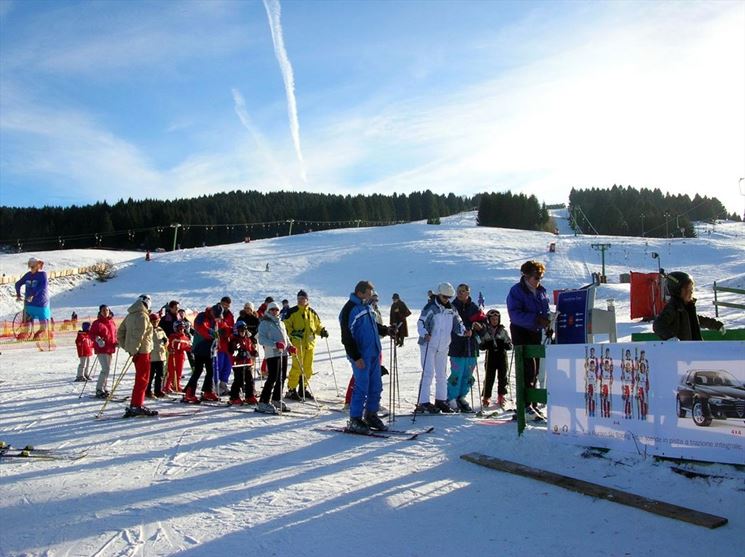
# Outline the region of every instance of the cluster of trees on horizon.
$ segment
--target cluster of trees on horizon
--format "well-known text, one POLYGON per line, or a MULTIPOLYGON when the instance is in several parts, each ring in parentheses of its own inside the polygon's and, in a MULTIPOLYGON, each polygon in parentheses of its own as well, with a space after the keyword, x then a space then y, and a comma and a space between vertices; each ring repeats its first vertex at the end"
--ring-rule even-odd
MULTIPOLYGON (((184 248, 227 243, 329 229, 392 224, 426 219, 428 223, 439 224, 440 218, 478 207, 478 225, 529 230, 553 230, 548 209, 564 206, 540 204, 535 195, 514 194, 510 192, 482 193, 472 197, 436 194, 428 190, 406 194, 341 195, 304 192, 264 192, 239 190, 178 200, 121 200, 114 204, 103 202, 83 206, 28 208, 0 207, 0 224, 3 234, 0 245, 5 250, 28 250, 97 247, 119 249, 171 249, 174 236, 174 225, 178 225, 177 244, 184 248)), ((569 198, 570 223, 575 231, 590 234, 666 237, 695 235, 691 221, 741 220, 737 214, 728 215, 720 200, 708 197, 664 194, 659 190, 614 186, 609 189, 572 189, 569 198)))
POLYGON ((475 197, 436 194, 427 190, 408 194, 341 195, 280 191, 276 192, 236 191, 175 200, 121 200, 114 204, 103 202, 82 206, 30 208, 0 207, 0 223, 3 233, 0 245, 17 250, 103 247, 118 249, 171 249, 174 232, 172 225, 179 224, 177 244, 184 248, 287 235, 292 225, 292 234, 321 230, 358 226, 385 225, 427 219, 435 222, 441 217, 472 209, 477 202, 475 197))
POLYGON ((484 193, 479 196, 478 213, 478 222, 480 226, 484 226, 530 230, 547 230, 550 218, 547 206, 539 203, 535 195, 513 194, 509 191, 496 193, 484 193))
POLYGON ((698 194, 692 199, 687 195, 664 194, 658 189, 624 187, 615 185, 609 189, 592 188, 588 189, 571 189, 569 200, 570 224, 575 231, 590 234, 634 236, 663 238, 668 237, 695 237, 692 221, 713 222, 718 219, 728 219, 741 222, 740 216, 734 213, 730 215, 717 198, 702 197, 698 194))

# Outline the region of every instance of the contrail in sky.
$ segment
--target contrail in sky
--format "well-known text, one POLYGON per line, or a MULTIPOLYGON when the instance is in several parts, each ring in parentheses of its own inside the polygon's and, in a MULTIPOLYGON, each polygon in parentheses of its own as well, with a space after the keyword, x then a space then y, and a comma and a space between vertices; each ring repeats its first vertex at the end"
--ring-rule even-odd
POLYGON ((307 183, 307 176, 300 143, 299 125, 295 95, 295 86, 293 70, 285 49, 280 19, 281 11, 279 0, 263 0, 269 21, 275 52, 282 74, 286 91, 290 129, 300 167, 301 179, 307 183))

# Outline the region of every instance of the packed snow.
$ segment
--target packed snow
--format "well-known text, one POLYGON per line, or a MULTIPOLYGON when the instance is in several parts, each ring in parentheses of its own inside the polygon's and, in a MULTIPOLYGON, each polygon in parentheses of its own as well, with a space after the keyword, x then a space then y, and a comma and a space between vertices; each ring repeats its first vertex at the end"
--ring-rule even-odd
MULTIPOLYGON (((320 430, 329 425, 343 426, 346 415, 305 403, 300 412, 274 418, 239 409, 205 407, 189 416, 122 420, 124 403, 109 403, 102 420, 93 419, 102 402, 80 393, 82 384, 73 382, 77 363, 73 332, 59 333, 57 350, 40 352, 34 345, 4 341, 0 358, 0 439, 12 444, 88 452, 81 460, 0 459, 0 556, 245 555, 345 556, 518 555, 689 555, 738 553, 745 524, 745 467, 717 464, 685 464, 707 477, 689 478, 673 472, 674 463, 612 451, 601 457, 583 457, 584 448, 551 444, 544 425, 530 424, 519 438, 514 422, 484 422, 467 415, 405 417, 412 410, 420 375, 419 350, 412 336, 397 353, 401 398, 395 429, 436 428, 416 440, 368 438, 320 430), (476 451, 728 518, 728 525, 710 530, 468 463, 459 456, 476 451)), ((745 275, 745 223, 719 223, 710 232, 704 226, 695 240, 573 236, 557 213, 560 235, 476 226, 474 212, 443 219, 441 226, 419 222, 387 227, 347 229, 157 254, 147 263, 143 253, 84 250, 0 255, 0 270, 19 275, 31 254, 46 260, 46 269, 82 266, 106 258, 118 263, 118 277, 105 283, 84 279, 52 291, 52 310, 58 322, 75 311, 83 321, 105 302, 121 317, 140 293, 151 294, 155 308, 173 299, 196 311, 230 294, 235 314, 246 300, 258 305, 267 296, 294 301, 298 289, 305 289, 331 336, 317 345, 312 387, 316 395, 338 410, 351 372, 341 344, 337 315, 358 280, 371 280, 380 294, 384 316, 396 291, 414 312, 408 321, 411 335, 427 292, 442 281, 470 284, 474 300, 482 291, 487 307, 498 307, 506 319, 504 301, 525 259, 540 259, 548 266, 543 283, 549 290, 584 286, 600 268, 600 255, 590 244, 611 243, 605 262, 609 284, 598 287, 597 306, 612 298, 616 306, 620 341, 629 340, 632 332, 651 331, 650 323, 629 320, 629 285, 619 283, 620 273, 657 270, 655 251, 664 270, 686 269, 696 280, 699 312, 714 316, 712 282, 724 279, 739 285, 745 275), (550 242, 557 242, 556 253, 547 253, 550 242)), ((0 315, 11 319, 19 307, 10 288, 0 291, 0 315)), ((729 329, 745 327, 745 313, 727 308, 719 314, 729 329)), ((167 411, 182 410, 184 405, 148 400, 149 407, 167 411)), ((130 371, 117 394, 130 394, 133 378, 130 371)), ((390 344, 385 342, 384 362, 390 365, 390 344)), ((384 380, 383 404, 388 407, 388 382, 384 380)), ((117 371, 122 369, 127 354, 119 354, 117 371)), ((483 381, 483 357, 478 367, 483 381)))

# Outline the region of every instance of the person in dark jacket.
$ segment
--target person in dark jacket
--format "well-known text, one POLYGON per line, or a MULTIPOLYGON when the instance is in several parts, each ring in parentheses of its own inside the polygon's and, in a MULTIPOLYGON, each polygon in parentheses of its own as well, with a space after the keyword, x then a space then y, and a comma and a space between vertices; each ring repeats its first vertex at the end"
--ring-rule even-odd
POLYGON ((382 390, 382 382, 380 356, 382 351, 380 337, 389 334, 390 329, 377 322, 369 302, 375 289, 369 281, 359 281, 355 287, 354 291, 340 313, 339 318, 342 340, 347 357, 351 364, 355 380, 350 407, 350 418, 347 428, 354 433, 368 434, 371 429, 383 431, 388 429, 377 414, 379 409, 382 390))
POLYGON ((166 337, 170 337, 174 332, 174 323, 180 320, 179 315, 179 302, 175 300, 171 300, 167 306, 167 310, 163 317, 159 320, 158 327, 160 327, 166 335, 166 337))
POLYGON ((696 300, 693 296, 695 284, 691 276, 684 272, 676 271, 666 275, 667 288, 670 295, 670 299, 659 315, 654 319, 653 330, 655 334, 664 340, 678 340, 683 341, 702 340, 701 327, 719 331, 724 335, 724 323, 715 319, 698 315, 696 309, 696 300))
POLYGON ((451 333, 451 341, 448 352, 450 358, 451 372, 448 378, 448 404, 451 409, 463 412, 472 412, 472 409, 465 396, 469 393, 473 380, 473 374, 479 354, 480 336, 484 329, 486 322, 486 318, 482 311, 472 300, 470 296, 470 286, 462 283, 456 288, 456 297, 452 305, 459 315, 466 329, 473 332, 470 336, 459 335, 454 332, 451 333))
POLYGON ((195 359, 195 366, 186 387, 182 402, 194 404, 203 401, 215 402, 220 399, 214 392, 213 383, 213 358, 217 358, 218 346, 220 339, 220 328, 224 327, 223 318, 224 310, 222 304, 215 304, 197 315, 194 322, 195 333, 193 338, 192 349, 195 359), (201 401, 196 395, 196 390, 200 376, 206 370, 204 381, 202 387, 201 401))
POLYGON ((390 325, 396 328, 395 342, 398 347, 402 347, 404 344, 404 340, 408 335, 407 317, 411 315, 411 312, 403 300, 401 300, 399 294, 394 293, 392 297, 392 304, 390 310, 390 325))
POLYGON ((243 309, 239 311, 238 321, 243 321, 245 324, 250 337, 254 339, 254 344, 256 344, 259 324, 259 317, 256 312, 254 306, 251 302, 246 302, 243 307, 243 309))
POLYGON ((497 406, 504 407, 505 403, 504 396, 507 392, 507 376, 508 364, 506 351, 512 350, 512 343, 509 334, 501 322, 501 313, 495 309, 490 309, 487 313, 487 325, 481 340, 481 348, 486 351, 485 366, 485 378, 482 396, 482 404, 485 408, 490 405, 495 377, 497 381, 497 406))
MULTIPOLYGON (((549 302, 545 288, 540 284, 545 272, 545 264, 530 259, 521 266, 521 280, 511 288, 506 301, 510 322, 510 329, 513 345, 539 345, 542 341, 541 335, 544 330, 548 338, 553 334, 550 329, 549 302)), ((523 373, 524 381, 526 388, 535 388, 537 383, 539 364, 538 358, 524 358, 523 370, 516 370, 516 373, 523 373)))

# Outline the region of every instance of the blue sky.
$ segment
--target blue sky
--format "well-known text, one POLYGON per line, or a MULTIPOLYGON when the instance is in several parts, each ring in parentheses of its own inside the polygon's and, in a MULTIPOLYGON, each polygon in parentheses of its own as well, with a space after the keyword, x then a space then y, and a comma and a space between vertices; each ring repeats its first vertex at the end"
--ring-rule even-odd
POLYGON ((720 197, 730 211, 743 212, 745 162, 745 2, 591 2, 307 1, 249 0, 186 2, 0 0, 0 204, 18 206, 67 205, 125 198, 175 198, 239 189, 289 189, 344 193, 388 193, 430 189, 438 192, 521 191, 550 203, 566 201, 570 187, 607 187, 617 184, 720 197))

